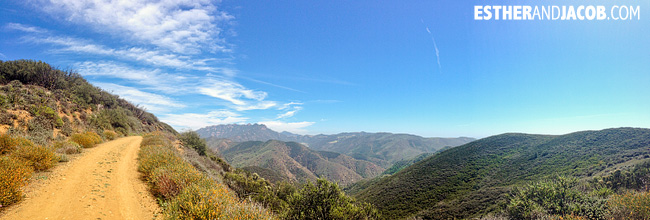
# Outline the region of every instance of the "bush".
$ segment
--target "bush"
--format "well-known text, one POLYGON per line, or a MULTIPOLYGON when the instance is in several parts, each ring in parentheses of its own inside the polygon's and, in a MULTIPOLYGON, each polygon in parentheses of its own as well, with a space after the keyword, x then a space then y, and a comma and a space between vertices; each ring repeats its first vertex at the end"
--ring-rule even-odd
POLYGON ((76 154, 81 153, 82 149, 80 145, 74 142, 70 141, 56 141, 53 146, 56 152, 62 154, 76 154))
POLYGON ((27 165, 32 167, 34 170, 41 171, 46 170, 54 166, 59 159, 54 152, 54 150, 50 148, 42 146, 30 145, 32 146, 23 146, 16 149, 10 156, 23 160, 27 165))
POLYGON ((614 195, 607 203, 610 209, 609 212, 611 219, 650 219, 650 192, 644 192, 635 193, 631 192, 628 192, 621 195, 614 195))
POLYGON ((189 132, 185 132, 180 135, 180 139, 182 143, 185 147, 188 147, 196 150, 199 154, 203 156, 206 155, 206 150, 207 148, 205 140, 201 138, 200 137, 197 132, 191 131, 187 131, 189 132))
POLYGON ((141 147, 139 154, 140 162, 138 168, 139 171, 143 173, 145 177, 150 176, 154 170, 160 167, 165 166, 168 164, 176 164, 185 163, 182 159, 171 146, 150 145, 146 145, 141 147))
POLYGON ((172 145, 171 141, 167 138, 160 132, 154 132, 150 133, 143 136, 143 139, 141 143, 141 146, 151 146, 155 145, 160 146, 172 146, 172 145))
POLYGON ((115 132, 110 130, 105 130, 103 133, 104 138, 107 140, 115 140, 118 136, 119 135, 115 132))
POLYGON ((372 206, 366 203, 359 205, 354 205, 354 200, 344 194, 337 184, 333 183, 321 178, 317 180, 316 185, 309 182, 296 194, 292 195, 289 200, 290 208, 286 214, 286 219, 375 219, 379 218, 378 213, 372 206))
POLYGON ((90 148, 102 142, 101 137, 97 134, 94 132, 88 131, 88 132, 76 134, 72 135, 71 140, 76 143, 85 148, 90 148))
POLYGON ((148 178, 148 182, 152 184, 152 190, 154 194, 166 199, 168 199, 179 194, 181 190, 192 183, 201 180, 202 175, 188 163, 184 162, 185 163, 170 163, 158 168, 154 170, 148 178))
POLYGON ((1 135, 0 136, 0 155, 2 155, 15 151, 18 147, 25 146, 32 146, 33 144, 30 140, 20 137, 13 137, 7 134, 3 134, 1 135))
POLYGON ((514 219, 536 219, 548 215, 556 215, 560 216, 573 215, 585 217, 589 219, 604 219, 605 209, 605 205, 603 201, 587 196, 587 194, 577 190, 577 179, 564 177, 559 177, 556 179, 529 184, 523 187, 514 189, 511 193, 509 202, 507 205, 506 210, 509 216, 514 219))
POLYGON ((207 179, 204 179, 187 187, 177 196, 164 206, 165 212, 169 219, 275 219, 274 216, 260 208, 251 204, 238 202, 235 196, 229 193, 227 189, 223 186, 207 179))
POLYGON ((27 184, 27 182, 32 173, 32 169, 26 165, 23 161, 17 160, 17 159, 5 156, 0 156, 0 205, 6 206, 14 203, 18 201, 22 198, 22 194, 21 187, 27 184))

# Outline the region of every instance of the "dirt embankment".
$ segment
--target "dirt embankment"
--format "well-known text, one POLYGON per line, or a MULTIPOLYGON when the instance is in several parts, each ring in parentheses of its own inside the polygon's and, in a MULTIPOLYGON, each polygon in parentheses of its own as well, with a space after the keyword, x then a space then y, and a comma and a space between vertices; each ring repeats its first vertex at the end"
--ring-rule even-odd
POLYGON ((137 154, 143 137, 136 136, 123 138, 101 144, 94 148, 86 149, 80 156, 68 163, 54 170, 44 182, 27 194, 27 198, 17 205, 6 210, 0 215, 0 219, 135 219, 139 220, 156 219, 160 210, 154 199, 147 190, 147 186, 140 179, 140 174, 137 170, 137 154))

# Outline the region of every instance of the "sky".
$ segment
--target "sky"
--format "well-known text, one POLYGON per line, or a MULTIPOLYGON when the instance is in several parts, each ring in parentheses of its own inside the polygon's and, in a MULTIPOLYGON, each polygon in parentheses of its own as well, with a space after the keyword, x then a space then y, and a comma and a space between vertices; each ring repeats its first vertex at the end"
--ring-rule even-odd
POLYGON ((136 0, 34 0, 18 1, 0 0, 0 60, 34 59, 41 60, 59 68, 75 70, 95 85, 143 107, 179 131, 219 124, 261 123, 277 131, 287 131, 302 134, 329 134, 355 131, 408 133, 429 137, 484 137, 509 132, 548 134, 563 134, 583 130, 596 130, 615 127, 650 127, 650 23, 645 12, 650 9, 650 1, 457 1, 453 0, 425 1, 250 1, 170 0, 158 1, 136 0), (558 5, 604 5, 609 11, 615 4, 640 8, 640 18, 628 20, 475 20, 475 5, 514 5, 518 4, 537 6, 558 5))

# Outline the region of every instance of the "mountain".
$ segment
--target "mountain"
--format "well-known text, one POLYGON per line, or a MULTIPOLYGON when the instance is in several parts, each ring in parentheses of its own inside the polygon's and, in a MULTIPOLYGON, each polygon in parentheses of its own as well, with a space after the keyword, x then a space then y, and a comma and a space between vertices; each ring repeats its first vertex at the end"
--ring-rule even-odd
POLYGON ((370 162, 359 160, 353 158, 339 153, 319 151, 316 151, 296 142, 284 142, 275 140, 271 140, 266 142, 254 141, 250 141, 237 144, 220 152, 229 163, 236 167, 243 168, 252 172, 256 172, 261 176, 268 179, 283 180, 277 176, 284 177, 290 181, 296 181, 315 180, 319 177, 324 177, 329 180, 345 186, 367 177, 373 177, 381 173, 384 169, 370 162))
POLYGON ((265 125, 257 124, 237 125, 232 124, 228 125, 219 125, 211 126, 199 129, 197 131, 201 137, 208 139, 228 139, 235 142, 252 141, 263 141, 274 140, 298 142, 306 145, 313 150, 335 152, 347 155, 359 160, 363 160, 372 162, 382 167, 387 168, 397 161, 413 158, 423 153, 432 153, 446 146, 455 147, 472 141, 476 139, 466 137, 454 138, 426 138, 414 135, 404 134, 358 132, 354 133, 344 133, 332 135, 299 135, 286 132, 279 133, 267 128, 265 125))
POLYGON ((268 128, 264 125, 260 124, 244 124, 240 125, 236 124, 230 124, 226 125, 218 125, 205 127, 197 130, 196 132, 203 138, 207 138, 211 137, 223 139, 227 139, 231 140, 235 142, 256 141, 281 140, 285 141, 289 141, 286 135, 276 132, 268 128))
POLYGON ((302 136, 301 142, 307 143, 310 148, 323 151, 330 151, 345 154, 361 160, 365 160, 373 162, 383 167, 388 168, 394 163, 401 160, 410 159, 424 153, 432 153, 448 146, 455 147, 472 141, 476 139, 466 137, 454 138, 424 138, 419 136, 407 134, 377 133, 356 132, 354 133, 344 133, 333 135, 302 136))
POLYGON ((122 135, 154 131, 165 131, 171 133, 177 133, 170 126, 159 121, 154 115, 127 101, 100 89, 92 85, 77 73, 69 71, 62 71, 52 67, 48 64, 40 61, 24 60, 0 61, 0 133, 8 133, 12 135, 23 136, 38 144, 46 145, 56 139, 62 139, 76 133, 81 133, 87 131, 95 131, 99 133, 108 130, 114 131, 122 135))
POLYGON ((371 183, 354 196, 359 200, 370 202, 377 206, 385 217, 394 219, 412 216, 438 219, 475 217, 496 210, 513 186, 530 181, 537 181, 560 175, 572 176, 585 178, 603 175, 623 166, 627 166, 647 160, 650 155, 650 129, 630 128, 617 128, 597 131, 586 131, 556 136, 509 133, 486 138, 446 150, 412 165, 390 176, 385 177, 371 183))

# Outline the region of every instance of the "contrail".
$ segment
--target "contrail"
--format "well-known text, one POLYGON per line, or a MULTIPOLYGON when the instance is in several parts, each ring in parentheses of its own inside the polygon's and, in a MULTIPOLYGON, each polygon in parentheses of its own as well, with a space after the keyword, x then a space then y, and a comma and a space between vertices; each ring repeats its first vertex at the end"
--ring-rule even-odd
MULTIPOLYGON (((440 61, 439 52, 435 39, 433 35, 428 26, 425 26, 426 28, 426 30, 430 36, 434 45, 437 60, 438 68, 439 66, 439 71, 442 73, 440 61)), ((422 19, 421 20, 422 24, 424 25, 424 23, 422 19)))

